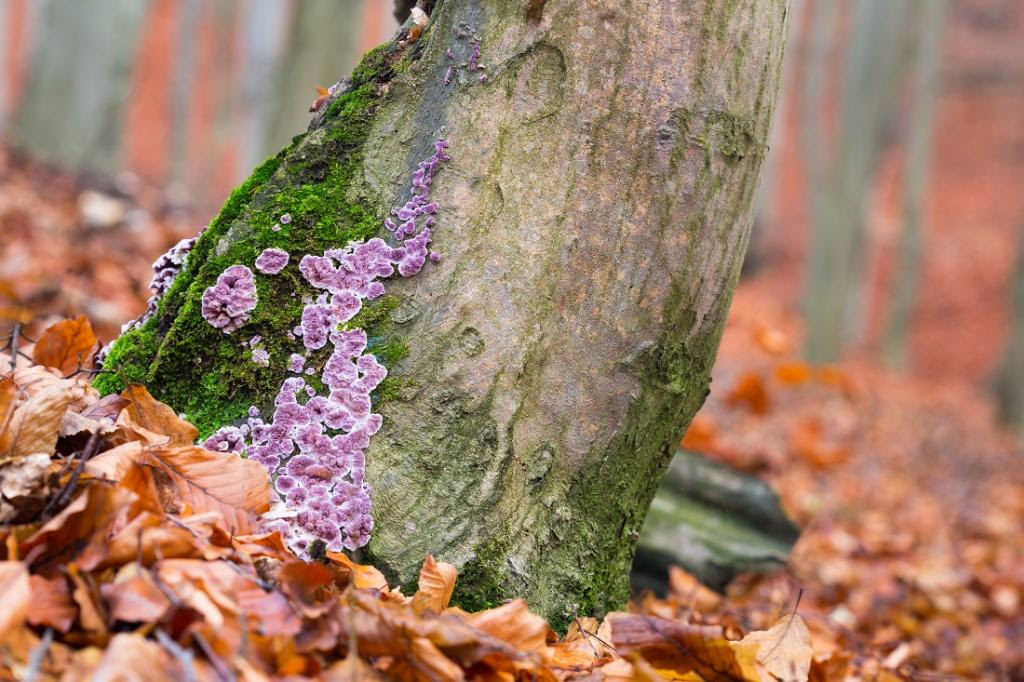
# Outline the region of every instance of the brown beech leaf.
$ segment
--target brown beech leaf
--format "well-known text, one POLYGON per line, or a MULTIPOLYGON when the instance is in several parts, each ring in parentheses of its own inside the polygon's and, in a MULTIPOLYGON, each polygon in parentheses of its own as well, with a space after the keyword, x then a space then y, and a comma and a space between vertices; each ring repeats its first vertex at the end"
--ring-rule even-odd
POLYGON ((36 343, 33 350, 33 358, 36 364, 56 369, 64 375, 70 374, 82 367, 88 367, 93 353, 97 345, 97 339, 87 318, 83 315, 75 319, 62 320, 48 327, 36 343))
POLYGON ((37 392, 17 408, 5 433, 7 445, 6 451, 0 453, 0 462, 14 460, 36 453, 54 454, 61 420, 71 402, 80 398, 84 395, 83 389, 70 380, 61 380, 37 392))
POLYGON ((778 680, 785 682, 804 681, 808 679, 813 654, 809 630, 800 616, 793 614, 780 619, 777 623, 767 630, 750 632, 739 642, 730 643, 740 656, 746 653, 752 654, 761 680, 767 682, 778 680))
POLYGON ((327 552, 327 557, 331 562, 348 570, 351 574, 354 587, 361 589, 375 589, 383 591, 388 591, 387 580, 381 572, 372 566, 357 564, 343 553, 327 552))
POLYGON ((737 658, 737 652, 731 647, 734 643, 725 639, 721 626, 695 625, 637 613, 613 612, 606 617, 605 624, 610 626, 610 642, 620 656, 627 657, 633 654, 638 654, 657 669, 670 670, 677 674, 695 673, 703 679, 751 679, 753 658, 742 662, 737 658))
POLYGON ((113 621, 150 623, 160 620, 171 606, 167 597, 159 588, 148 570, 136 564, 129 564, 122 567, 112 582, 103 584, 100 589, 113 621))
POLYGON ((35 626, 43 626, 52 627, 61 632, 67 632, 75 620, 77 613, 77 608, 71 598, 71 591, 66 578, 59 576, 49 579, 37 575, 30 575, 31 595, 31 608, 27 614, 27 621, 35 626))
POLYGON ((501 606, 471 615, 467 620, 468 623, 484 632, 508 643, 520 650, 540 652, 545 650, 549 627, 545 619, 530 612, 525 601, 521 599, 516 599, 501 606))
POLYGON ((215 511, 220 513, 228 532, 238 534, 255 533, 258 527, 258 516, 270 508, 271 492, 266 470, 255 461, 243 459, 232 453, 213 452, 196 446, 176 447, 145 447, 139 442, 125 444, 94 457, 85 468, 93 476, 117 481, 136 463, 152 466, 168 475, 180 499, 195 513, 215 511))
POLYGON ((411 602, 413 610, 418 614, 430 610, 436 613, 440 613, 448 606, 456 583, 457 571, 453 565, 443 562, 438 563, 431 554, 427 554, 419 575, 418 589, 411 602))
POLYGON ((198 430, 191 424, 179 418, 173 409, 153 398, 146 388, 139 384, 130 384, 121 394, 122 398, 128 402, 124 412, 130 419, 130 423, 152 433, 169 437, 165 444, 171 446, 188 446, 193 444, 198 436, 198 430))
POLYGON ((386 682, 386 678, 358 656, 350 652, 345 658, 333 664, 321 674, 321 679, 325 682, 386 682))
POLYGON ((28 611, 31 600, 31 590, 28 570, 22 561, 1 561, 0 566, 0 624, 0 642, 4 639, 8 632, 22 624, 28 611))

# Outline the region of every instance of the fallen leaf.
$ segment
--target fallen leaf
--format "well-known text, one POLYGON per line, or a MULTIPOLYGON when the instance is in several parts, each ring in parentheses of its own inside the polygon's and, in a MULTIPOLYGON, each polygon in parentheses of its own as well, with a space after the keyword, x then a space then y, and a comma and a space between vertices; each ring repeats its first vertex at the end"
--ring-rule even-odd
POLYGON ((136 564, 122 566, 112 582, 102 585, 101 592, 107 605, 112 620, 116 621, 148 623, 160 620, 171 606, 167 597, 159 588, 148 570, 136 564))
POLYGON ((31 590, 28 570, 22 561, 1 561, 0 566, 0 602, 3 606, 0 610, 0 642, 4 639, 7 633, 18 626, 23 622, 28 611, 31 600, 31 590))
POLYGON ((43 453, 35 453, 0 467, 0 505, 0 523, 14 522, 26 513, 32 514, 40 512, 44 502, 42 493, 51 461, 50 456, 43 453))
POLYGON ((71 597, 71 591, 66 579, 59 576, 49 579, 36 575, 30 575, 31 597, 31 608, 26 615, 29 623, 35 626, 44 626, 51 627, 61 632, 67 632, 75 621, 78 611, 71 597))
POLYGON ((324 682, 386 682, 386 678, 358 656, 351 652, 343 659, 335 663, 323 672, 321 677, 324 682))
POLYGON ((84 395, 83 389, 70 380, 63 380, 52 384, 34 394, 17 408, 5 433, 8 441, 6 450, 0 454, 0 462, 15 460, 36 453, 54 454, 61 420, 70 403, 84 395))
POLYGON ((100 680, 145 680, 149 682, 173 682, 177 680, 188 679, 182 666, 166 649, 138 634, 130 633, 122 633, 114 636, 110 641, 97 665, 87 674, 82 674, 86 671, 76 669, 76 673, 81 679, 100 680))
POLYGON ((741 375, 734 388, 730 391, 725 400, 726 404, 733 407, 744 406, 753 414, 763 415, 768 413, 771 403, 768 393, 760 376, 752 372, 748 372, 741 375))
POLYGON ((636 653, 657 669, 671 670, 678 674, 695 673, 704 679, 744 679, 746 671, 732 647, 733 642, 726 640, 721 626, 697 625, 641 614, 613 612, 604 619, 610 631, 607 636, 618 655, 626 657, 636 653))
POLYGON ((762 682, 771 682, 776 679, 785 682, 805 682, 808 678, 813 655, 810 634, 805 623, 799 615, 793 614, 781 619, 768 630, 751 632, 740 641, 731 643, 736 652, 752 652, 762 682))
POLYGON ((453 565, 443 562, 438 563, 431 554, 427 554, 419 574, 418 589, 411 602, 413 610, 418 614, 428 610, 438 613, 442 612, 449 604, 456 583, 457 571, 453 565))
POLYGON ((68 375, 81 368, 90 366, 91 357, 97 346, 97 339, 87 318, 83 315, 75 319, 62 320, 48 327, 35 344, 33 351, 34 362, 39 365, 56 369, 63 375, 68 375))
POLYGON ((510 644, 514 647, 523 651, 541 652, 545 649, 549 627, 544 618, 530 612, 525 601, 521 599, 516 599, 501 606, 471 615, 467 620, 469 624, 478 629, 510 644))
POLYGON ((214 452, 195 446, 171 448, 144 447, 138 442, 125 444, 92 458, 85 469, 94 476, 117 481, 135 462, 155 467, 168 475, 182 501, 195 513, 215 511, 220 513, 229 532, 241 534, 253 533, 259 528, 258 516, 269 509, 271 498, 268 476, 265 469, 255 461, 241 458, 233 453, 214 452))
POLYGON ((130 419, 130 423, 138 426, 151 433, 168 437, 163 443, 172 447, 193 445, 198 436, 198 430, 191 424, 179 418, 172 408, 154 399, 145 387, 139 384, 129 384, 127 388, 121 393, 121 397, 128 402, 124 412, 130 419))
POLYGON ((356 563, 343 553, 327 552, 327 557, 331 562, 343 567, 351 573, 353 586, 359 589, 375 589, 384 591, 388 589, 387 581, 381 572, 374 567, 356 563))

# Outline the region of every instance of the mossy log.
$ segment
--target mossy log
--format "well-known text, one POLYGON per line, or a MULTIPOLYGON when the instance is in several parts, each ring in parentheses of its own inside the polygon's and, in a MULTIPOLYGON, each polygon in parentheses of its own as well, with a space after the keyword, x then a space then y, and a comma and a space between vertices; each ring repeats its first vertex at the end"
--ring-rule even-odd
POLYGON ((748 241, 751 211, 779 84, 787 0, 700 0, 666 3, 622 3, 617 0, 439 0, 419 41, 388 44, 372 52, 314 118, 313 125, 235 191, 199 241, 151 320, 117 341, 99 383, 105 391, 139 380, 206 432, 243 418, 249 405, 270 406, 296 342, 289 338, 308 292, 295 265, 301 255, 386 233, 380 225, 390 209, 408 199, 410 173, 443 136, 453 159, 437 174, 430 195, 440 206, 432 247, 444 256, 415 277, 388 283, 389 294, 362 309, 358 322, 390 374, 373 398, 385 424, 367 450, 367 477, 373 488, 374 534, 363 555, 401 585, 413 583, 427 551, 460 567, 456 602, 475 609, 518 595, 556 622, 572 609, 597 613, 624 605, 628 576, 643 519, 682 432, 707 395, 710 371, 748 241), (200 317, 200 297, 232 263, 249 263, 269 245, 289 250, 293 261, 279 276, 257 278, 259 303, 245 327, 229 337, 200 317), (257 334, 270 354, 269 367, 254 367, 242 342, 257 334), (469 69, 474 39, 479 38, 483 71, 469 69), (288 230, 272 230, 284 212, 293 217, 288 230))
POLYGON ((770 572, 783 567, 799 534, 799 529, 785 513, 774 490, 762 480, 711 460, 696 452, 680 450, 673 459, 656 495, 643 527, 633 574, 634 586, 664 586, 668 565, 677 564, 711 587, 721 589, 736 575, 747 572, 770 572))

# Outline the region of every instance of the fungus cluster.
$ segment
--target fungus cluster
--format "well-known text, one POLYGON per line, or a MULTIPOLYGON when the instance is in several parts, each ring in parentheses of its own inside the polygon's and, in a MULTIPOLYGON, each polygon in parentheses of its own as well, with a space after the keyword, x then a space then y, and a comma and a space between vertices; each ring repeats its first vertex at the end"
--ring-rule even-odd
POLYGON ((254 276, 251 270, 245 265, 237 264, 227 268, 219 275, 216 284, 206 289, 201 299, 201 315, 214 327, 220 329, 225 333, 229 334, 241 327, 248 320, 250 312, 257 306, 257 294, 254 276))
MULTIPOLYGON (((485 65, 479 63, 481 52, 481 41, 479 37, 474 36, 468 24, 460 22, 456 29, 455 36, 458 41, 472 36, 468 61, 460 64, 448 64, 443 76, 443 84, 446 86, 450 84, 458 68, 462 68, 472 72, 486 69, 485 65)), ((447 60, 454 62, 456 55, 451 47, 447 47, 445 54, 447 60)), ((478 82, 483 83, 487 81, 487 74, 481 74, 478 82)))
MULTIPOLYGON (((121 335, 141 326, 155 315, 160 301, 170 288, 185 264, 189 253, 200 235, 209 227, 205 225, 196 237, 182 239, 174 245, 166 252, 156 259, 152 266, 154 275, 149 285, 151 295, 147 302, 146 310, 139 317, 124 324, 121 328, 121 335)), ((101 367, 115 341, 111 341, 98 352, 95 358, 95 363, 101 367)))
POLYGON ((256 269, 262 273, 270 275, 277 274, 288 264, 290 258, 288 252, 278 248, 270 248, 264 249, 255 262, 256 269))
MULTIPOLYGON (((441 163, 449 160, 446 140, 435 141, 433 156, 419 164, 411 179, 411 198, 384 222, 398 242, 394 247, 379 237, 302 258, 298 268, 309 284, 322 292, 316 299, 307 300, 293 334, 301 337, 307 352, 330 347, 330 354, 319 371, 319 382, 308 382, 302 375, 318 374, 303 354, 291 353, 286 364, 290 373, 278 391, 269 423, 260 417, 260 409, 250 406, 247 424, 223 427, 205 441, 204 447, 226 451, 242 451, 268 469, 282 501, 265 518, 267 530, 278 530, 296 553, 307 551, 313 542, 322 541, 328 550, 355 549, 368 543, 373 526, 369 485, 365 480, 365 449, 382 424, 382 416, 372 412, 371 392, 386 378, 387 370, 367 348, 366 330, 346 328, 346 324, 361 310, 363 301, 379 297, 385 290, 381 280, 396 273, 409 278, 420 271, 428 257, 436 261, 440 256, 427 250, 438 207, 429 200, 429 187, 441 163)), ((208 291, 215 321, 229 310, 240 310, 239 287, 247 288, 241 270, 253 274, 243 265, 230 266, 208 291)), ((260 272, 278 272, 287 264, 288 254, 267 248, 255 264, 260 272)), ((242 317, 229 314, 231 330, 240 326, 242 317)), ((205 318, 208 298, 204 294, 203 309, 205 318)))

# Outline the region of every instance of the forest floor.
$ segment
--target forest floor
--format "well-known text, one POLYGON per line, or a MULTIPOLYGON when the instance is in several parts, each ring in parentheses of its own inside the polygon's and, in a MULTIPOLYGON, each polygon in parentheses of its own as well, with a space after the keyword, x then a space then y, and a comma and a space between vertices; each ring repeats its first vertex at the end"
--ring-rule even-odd
MULTIPOLYGON (((633 608, 651 619, 721 626, 734 636, 767 628, 793 610, 808 623, 814 655, 811 679, 842 679, 854 674, 870 679, 1024 679, 1024 472, 1021 443, 995 427, 991 400, 976 386, 909 377, 861 360, 814 368, 798 360, 801 331, 798 313, 781 302, 771 273, 762 272, 740 283, 714 374, 711 395, 683 441, 689 446, 765 478, 778 490, 786 508, 804 529, 787 569, 773 576, 739 578, 721 599, 674 570, 668 598, 641 597, 633 608)), ((128 178, 94 183, 88 192, 71 178, 0 158, 0 337, 19 322, 33 339, 54 321, 85 314, 103 342, 145 307, 151 260, 178 239, 194 234, 201 225, 167 197, 128 178)), ((549 644, 544 655, 562 680, 574 664, 580 673, 602 669, 608 679, 657 679, 630 650, 667 676, 666 663, 642 643, 624 641, 624 628, 603 633, 619 651, 613 657, 596 634, 549 644)), ((98 641, 113 642, 92 632, 59 638, 53 650, 79 656, 98 641)), ((289 579, 281 577, 287 597, 303 603, 304 627, 326 627, 316 604, 287 591, 289 579)), ((294 652, 277 654, 281 666, 298 673, 313 664, 294 652)), ((34 628, 14 645, 38 651, 41 627, 34 628)), ((121 655, 140 654, 149 644, 120 639, 121 655)), ((358 608, 381 619, 380 606, 360 602, 358 608)), ((511 656, 476 642, 485 656, 511 656)), ((83 582, 72 575, 77 603, 83 582)), ((422 599, 445 601, 427 588, 422 599)), ((486 631, 487 618, 478 618, 473 626, 486 631)), ((360 572, 335 561, 336 571, 360 572)), ((98 666, 95 650, 85 661, 98 666)))

